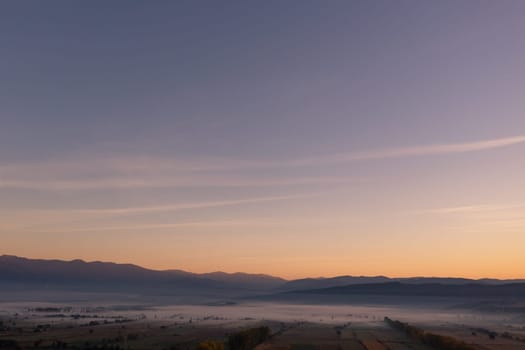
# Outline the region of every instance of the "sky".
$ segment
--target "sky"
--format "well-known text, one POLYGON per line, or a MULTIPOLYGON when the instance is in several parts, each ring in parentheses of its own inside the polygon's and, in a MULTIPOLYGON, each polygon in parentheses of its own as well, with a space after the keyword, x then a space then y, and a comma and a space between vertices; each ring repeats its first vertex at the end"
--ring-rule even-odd
POLYGON ((289 278, 344 275, 441 276, 525 278, 525 98, 525 1, 511 1, 298 1, 57 1, 10 0, 0 3, 0 253, 35 258, 76 259, 129 262, 155 269, 182 269, 195 272, 215 271, 265 273, 289 278))

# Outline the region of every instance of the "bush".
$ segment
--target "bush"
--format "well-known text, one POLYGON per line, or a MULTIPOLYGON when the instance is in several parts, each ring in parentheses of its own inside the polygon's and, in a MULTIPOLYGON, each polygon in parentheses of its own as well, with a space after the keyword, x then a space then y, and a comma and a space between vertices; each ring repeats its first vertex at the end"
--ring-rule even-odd
POLYGON ((21 348, 15 340, 5 339, 0 339, 0 349, 1 349, 17 350, 21 348))
POLYGON ((253 328, 236 333, 229 336, 228 340, 229 350, 251 350, 269 338, 270 334, 270 329, 265 326, 263 327, 253 328))
POLYGON ((224 350, 224 345, 222 342, 214 341, 204 341, 200 343, 197 346, 196 350, 224 350))

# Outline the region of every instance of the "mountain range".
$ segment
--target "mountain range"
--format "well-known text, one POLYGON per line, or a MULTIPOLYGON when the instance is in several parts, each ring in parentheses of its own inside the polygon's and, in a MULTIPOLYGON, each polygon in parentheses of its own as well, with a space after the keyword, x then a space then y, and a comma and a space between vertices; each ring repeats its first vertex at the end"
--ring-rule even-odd
POLYGON ((0 258, 0 287, 5 290, 19 289, 36 291, 43 290, 53 290, 148 294, 169 296, 192 295, 199 295, 227 297, 235 297, 255 295, 294 295, 299 298, 309 295, 321 295, 325 296, 342 295, 447 296, 475 296, 488 297, 492 296, 513 297, 525 295, 525 280, 478 279, 425 277, 403 278, 391 278, 384 276, 342 276, 327 278, 310 278, 290 280, 263 274, 234 273, 216 272, 199 274, 178 270, 153 270, 130 264, 120 264, 108 262, 96 262, 31 259, 3 254, 0 258))

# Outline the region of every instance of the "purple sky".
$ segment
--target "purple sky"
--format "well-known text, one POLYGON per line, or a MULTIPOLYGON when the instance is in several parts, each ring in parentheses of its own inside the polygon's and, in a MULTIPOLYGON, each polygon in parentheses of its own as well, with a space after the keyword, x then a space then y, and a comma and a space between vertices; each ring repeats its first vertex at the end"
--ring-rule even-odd
POLYGON ((516 247, 525 245, 525 38, 525 1, 112 1, 10 1, 0 5, 0 252, 33 257, 78 258, 136 262, 150 267, 259 272, 291 276, 348 274, 445 275, 516 277, 525 259, 516 247))

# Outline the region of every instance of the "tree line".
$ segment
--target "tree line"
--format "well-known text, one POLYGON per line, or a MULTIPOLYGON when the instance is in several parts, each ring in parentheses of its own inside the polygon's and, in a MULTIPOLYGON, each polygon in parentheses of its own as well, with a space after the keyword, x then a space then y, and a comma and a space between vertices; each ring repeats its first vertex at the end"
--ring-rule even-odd
POLYGON ((449 336, 447 336, 431 333, 405 323, 385 317, 385 322, 393 328, 404 332, 411 338, 419 341, 434 348, 442 350, 477 350, 473 346, 469 345, 462 341, 449 336))
POLYGON ((271 333, 270 328, 266 326, 251 328, 235 333, 229 335, 225 343, 217 341, 205 341, 198 344, 197 350, 224 350, 226 344, 227 350, 251 350, 268 339, 271 333))

